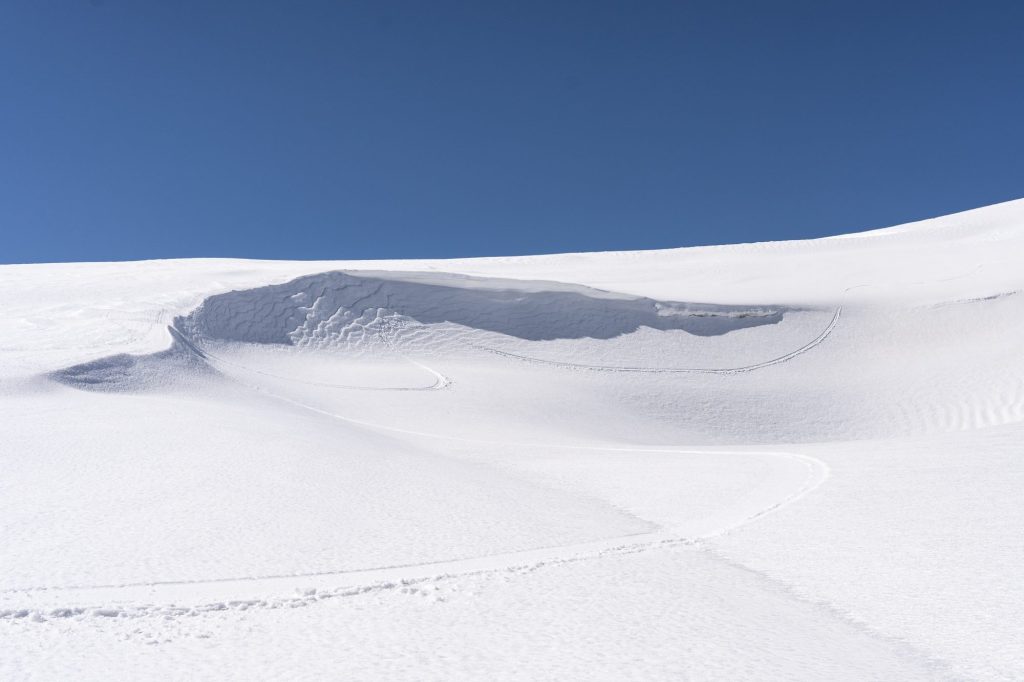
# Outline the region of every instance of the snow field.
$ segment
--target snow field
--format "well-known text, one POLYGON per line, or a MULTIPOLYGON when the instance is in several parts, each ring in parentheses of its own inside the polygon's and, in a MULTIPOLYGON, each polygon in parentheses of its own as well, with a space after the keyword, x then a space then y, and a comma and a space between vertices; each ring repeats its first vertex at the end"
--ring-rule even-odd
POLYGON ((214 260, 0 267, 0 679, 128 678, 568 679, 1019 679, 1024 677, 1022 587, 1024 357, 1019 353, 1023 314, 1024 201, 915 224, 826 240, 643 252, 442 261, 288 263, 214 260))

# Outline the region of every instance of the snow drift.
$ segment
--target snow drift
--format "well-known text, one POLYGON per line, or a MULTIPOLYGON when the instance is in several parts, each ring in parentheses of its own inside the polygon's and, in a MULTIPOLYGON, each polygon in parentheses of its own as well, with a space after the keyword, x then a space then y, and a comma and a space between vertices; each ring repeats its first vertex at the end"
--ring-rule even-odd
POLYGON ((238 677, 479 678, 952 679, 1016 680, 1024 677, 1023 565, 1024 307, 1024 201, 835 239, 659 251, 443 261, 339 262, 168 261, 0 267, 0 553, 0 678, 98 678, 221 677, 229 659, 238 677))

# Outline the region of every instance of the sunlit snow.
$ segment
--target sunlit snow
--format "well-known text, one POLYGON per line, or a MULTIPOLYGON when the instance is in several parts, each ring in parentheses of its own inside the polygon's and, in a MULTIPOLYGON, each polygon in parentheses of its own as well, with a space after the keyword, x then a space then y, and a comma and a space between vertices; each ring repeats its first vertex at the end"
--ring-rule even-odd
POLYGON ((195 260, 0 266, 0 678, 212 679, 1024 679, 1024 200, 895 228, 820 240, 654 251, 436 261, 318 262, 195 260))

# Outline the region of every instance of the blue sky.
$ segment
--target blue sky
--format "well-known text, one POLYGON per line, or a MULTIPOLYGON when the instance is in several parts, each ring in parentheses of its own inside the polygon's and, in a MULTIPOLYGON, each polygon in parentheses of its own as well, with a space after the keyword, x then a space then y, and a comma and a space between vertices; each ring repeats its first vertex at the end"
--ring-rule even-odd
POLYGON ((900 223, 1024 196, 1024 2, 408 2, 250 2, 14 0, 0 5, 0 263, 207 256, 279 258, 443 257, 665 247, 821 236, 900 223))

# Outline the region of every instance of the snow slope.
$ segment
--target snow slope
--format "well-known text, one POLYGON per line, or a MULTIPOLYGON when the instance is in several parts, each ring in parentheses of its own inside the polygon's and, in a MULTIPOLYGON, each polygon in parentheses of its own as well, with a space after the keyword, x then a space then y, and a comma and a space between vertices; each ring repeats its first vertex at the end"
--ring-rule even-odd
POLYGON ((0 282, 0 678, 285 679, 1024 679, 1024 357, 1019 350, 1024 331, 1024 200, 899 227, 821 240, 654 251, 438 261, 320 262, 209 260, 1 266, 0 282))

